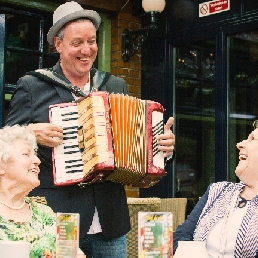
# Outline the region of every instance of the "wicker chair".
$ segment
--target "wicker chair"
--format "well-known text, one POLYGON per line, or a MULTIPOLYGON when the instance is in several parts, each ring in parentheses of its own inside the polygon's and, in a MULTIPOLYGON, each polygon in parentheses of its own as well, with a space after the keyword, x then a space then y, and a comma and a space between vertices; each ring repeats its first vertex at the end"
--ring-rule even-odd
POLYGON ((187 198, 163 198, 165 199, 161 199, 161 202, 160 211, 165 212, 171 212, 173 215, 173 230, 174 232, 177 228, 179 224, 180 225, 185 221, 186 215, 187 202, 187 198))
POLYGON ((131 230, 126 234, 127 242, 127 258, 134 258, 138 257, 138 211, 159 212, 172 212, 173 216, 173 230, 175 231, 178 225, 182 224, 184 222, 186 214, 187 198, 168 198, 164 199, 156 198, 127 198, 127 201, 129 209, 130 218, 131 226, 131 230))
POLYGON ((138 257, 138 213, 139 211, 143 211, 156 212, 160 210, 160 202, 161 204, 160 198, 127 198, 127 201, 129 209, 130 219, 131 225, 131 229, 127 234, 126 236, 127 240, 127 258, 134 258, 138 257))

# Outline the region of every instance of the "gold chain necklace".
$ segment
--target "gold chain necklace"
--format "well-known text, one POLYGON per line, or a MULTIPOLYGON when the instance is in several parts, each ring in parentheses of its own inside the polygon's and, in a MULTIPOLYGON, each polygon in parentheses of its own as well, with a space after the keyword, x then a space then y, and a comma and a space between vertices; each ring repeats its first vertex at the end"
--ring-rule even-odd
POLYGON ((17 207, 10 206, 7 204, 1 201, 0 202, 0 203, 13 210, 19 210, 23 208, 26 202, 25 201, 24 199, 22 204, 23 205, 21 205, 17 207))

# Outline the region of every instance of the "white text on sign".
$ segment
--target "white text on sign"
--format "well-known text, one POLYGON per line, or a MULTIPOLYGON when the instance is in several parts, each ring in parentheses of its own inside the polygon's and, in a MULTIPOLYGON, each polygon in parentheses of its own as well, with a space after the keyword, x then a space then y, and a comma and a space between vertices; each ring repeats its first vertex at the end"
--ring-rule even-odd
POLYGON ((199 17, 202 17, 218 13, 225 11, 226 11, 230 10, 230 0, 215 0, 217 1, 202 2, 204 3, 199 4, 199 17))

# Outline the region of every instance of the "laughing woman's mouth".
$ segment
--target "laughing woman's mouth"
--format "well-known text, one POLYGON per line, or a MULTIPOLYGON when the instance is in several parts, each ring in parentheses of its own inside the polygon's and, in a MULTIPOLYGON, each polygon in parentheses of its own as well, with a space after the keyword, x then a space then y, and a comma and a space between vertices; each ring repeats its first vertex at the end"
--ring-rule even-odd
POLYGON ((40 170, 37 168, 33 168, 35 169, 31 169, 27 171, 30 172, 34 173, 39 174, 40 170))
POLYGON ((239 154, 239 159, 240 161, 248 159, 247 158, 247 156, 243 154, 241 154, 240 156, 239 154))

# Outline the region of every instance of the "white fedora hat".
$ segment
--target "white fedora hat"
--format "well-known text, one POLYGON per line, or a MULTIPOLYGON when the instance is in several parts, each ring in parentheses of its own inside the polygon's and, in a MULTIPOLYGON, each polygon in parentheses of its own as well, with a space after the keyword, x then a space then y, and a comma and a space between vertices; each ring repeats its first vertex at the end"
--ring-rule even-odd
POLYGON ((49 44, 53 45, 53 39, 61 28, 67 23, 73 20, 81 18, 86 18, 90 19, 93 23, 96 29, 97 30, 98 30, 101 20, 101 19, 98 13, 92 10, 86 10, 81 7, 81 5, 76 2, 72 1, 61 5, 56 9, 53 15, 53 25, 50 29, 47 35, 47 40, 49 44))

